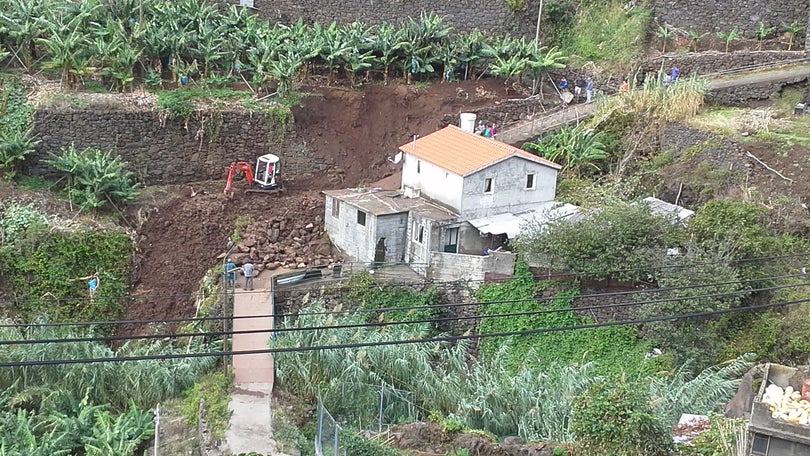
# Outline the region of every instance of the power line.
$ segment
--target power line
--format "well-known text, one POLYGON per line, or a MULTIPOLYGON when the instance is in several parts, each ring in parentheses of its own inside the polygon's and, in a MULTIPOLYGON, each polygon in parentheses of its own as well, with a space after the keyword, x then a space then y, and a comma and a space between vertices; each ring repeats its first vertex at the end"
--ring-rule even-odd
MULTIPOLYGON (((655 270, 678 269, 716 264, 733 264, 805 257, 810 256, 810 251, 792 254, 746 258, 730 261, 722 261, 694 262, 690 263, 607 270, 593 270, 574 272, 557 272, 545 274, 532 275, 534 279, 548 280, 561 277, 586 277, 598 274, 611 275, 616 273, 625 272, 655 270)), ((218 293, 210 293, 200 292, 168 294, 164 293, 155 293, 138 295, 96 296, 95 301, 108 300, 142 300, 158 298, 203 298, 223 293, 222 290, 218 293)), ((447 281, 414 280, 410 281, 398 281, 372 285, 376 287, 385 287, 428 285, 449 285, 456 284, 460 281, 447 281)), ((67 297, 51 299, 41 297, 16 300, 0 301, 0 304, 12 304, 47 301, 68 303, 87 300, 83 297, 67 297)), ((465 280, 464 283, 497 283, 512 280, 513 277, 494 279, 465 280)), ((369 285, 338 285, 337 287, 345 290, 369 288, 369 285)), ((323 286, 314 286, 312 287, 299 287, 293 289, 296 291, 320 291, 323 286)), ((246 293, 261 293, 267 291, 250 291, 246 293)))
POLYGON ((464 316, 459 316, 400 321, 355 323, 340 325, 328 325, 304 327, 270 328, 258 328, 249 330, 231 331, 211 331, 191 333, 180 333, 122 336, 95 336, 68 338, 10 340, 0 340, 0 345, 29 345, 88 342, 108 342, 126 340, 149 340, 171 338, 198 337, 204 337, 245 334, 296 332, 394 326, 416 324, 435 323, 447 321, 478 320, 511 317, 517 317, 598 309, 634 306, 638 306, 657 303, 731 296, 753 292, 768 291, 788 288, 809 286, 808 283, 797 283, 756 289, 747 289, 698 295, 684 296, 643 301, 634 301, 598 306, 587 306, 576 308, 546 309, 518 312, 464 316))
POLYGON ((255 354, 267 354, 355 348, 423 343, 454 342, 452 341, 539 334, 575 330, 650 323, 718 315, 748 311, 761 310, 810 302, 810 298, 797 300, 736 308, 685 314, 653 317, 631 320, 566 326, 560 327, 493 333, 457 335, 417 339, 325 345, 301 347, 274 348, 251 350, 206 352, 178 354, 145 355, 121 357, 48 360, 10 362, 0 362, 0 367, 26 367, 51 365, 88 364, 108 362, 119 362, 192 358, 248 355, 255 354))
MULTIPOLYGON (((235 320, 250 318, 278 318, 323 315, 337 315, 344 314, 348 310, 268 314, 244 316, 191 317, 187 318, 136 320, 121 320, 78 322, 36 323, 20 323, 0 324, 0 328, 17 327, 65 327, 163 323, 202 322, 208 321, 235 320)), ((807 277, 804 273, 775 276, 769 276, 735 281, 688 285, 660 288, 648 288, 635 290, 577 295, 574 299, 582 299, 620 296, 647 293, 661 293, 671 291, 757 282, 769 281, 792 278, 807 277)), ((355 312, 374 313, 396 311, 427 310, 441 308, 445 308, 492 305, 535 301, 539 303, 547 302, 558 298, 553 297, 534 298, 536 297, 505 300, 481 301, 465 303, 459 302, 434 305, 400 306, 377 308, 363 308, 351 309, 355 312)), ((577 307, 577 310, 583 310, 613 307, 621 307, 621 303, 616 305, 592 306, 577 307)), ((766 291, 770 288, 762 289, 746 289, 739 292, 766 291)), ((646 303, 642 300, 631 305, 646 303)))

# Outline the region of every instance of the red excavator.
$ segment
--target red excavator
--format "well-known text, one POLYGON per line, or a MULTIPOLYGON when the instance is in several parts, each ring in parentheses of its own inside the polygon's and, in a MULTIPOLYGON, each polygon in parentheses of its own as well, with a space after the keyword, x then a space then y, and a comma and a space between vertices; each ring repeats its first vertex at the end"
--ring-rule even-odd
POLYGON ((233 180, 239 178, 243 174, 248 186, 245 192, 274 193, 284 191, 280 178, 280 158, 272 154, 266 154, 259 157, 256 162, 255 171, 248 162, 242 161, 237 161, 231 162, 228 169, 226 185, 224 191, 226 195, 232 196, 232 190, 233 180))

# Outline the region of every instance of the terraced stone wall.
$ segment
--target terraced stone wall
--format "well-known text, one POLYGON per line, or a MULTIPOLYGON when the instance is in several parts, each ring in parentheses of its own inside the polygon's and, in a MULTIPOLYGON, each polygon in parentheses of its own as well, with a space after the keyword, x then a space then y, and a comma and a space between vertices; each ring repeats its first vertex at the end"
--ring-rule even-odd
MULTIPOLYGON (((254 8, 262 18, 275 21, 291 22, 301 18, 306 22, 330 23, 334 21, 341 23, 348 23, 358 20, 370 24, 382 22, 395 22, 408 16, 418 18, 422 12, 434 12, 444 17, 449 24, 460 30, 480 29, 496 33, 512 32, 534 36, 539 0, 528 0, 526 10, 518 13, 512 13, 505 0, 312 0, 253 0, 254 8)), ((225 0, 229 3, 239 4, 239 0, 225 0)))
MULTIPOLYGON (((713 32, 720 31, 727 32, 736 27, 740 32, 753 37, 761 21, 767 26, 778 26, 783 23, 791 23, 796 21, 800 24, 807 24, 810 17, 810 4, 805 0, 719 0, 715 1, 695 0, 655 0, 654 7, 654 15, 660 23, 666 23, 685 30, 692 28, 699 32, 713 32)), ((805 30, 798 41, 804 43, 805 30)))
POLYGON ((264 116, 242 111, 226 111, 196 116, 190 119, 165 119, 160 112, 148 109, 136 110, 122 108, 101 110, 89 106, 82 108, 67 108, 63 107, 39 109, 34 116, 35 135, 40 141, 36 152, 28 156, 24 164, 28 174, 51 177, 55 171, 42 162, 50 151, 57 151, 73 143, 77 148, 94 147, 120 155, 129 162, 139 181, 149 184, 185 183, 224 178, 227 166, 232 160, 242 159, 252 162, 259 155, 273 153, 283 158, 283 173, 293 177, 317 172, 330 165, 309 152, 301 139, 292 132, 281 132, 264 116))

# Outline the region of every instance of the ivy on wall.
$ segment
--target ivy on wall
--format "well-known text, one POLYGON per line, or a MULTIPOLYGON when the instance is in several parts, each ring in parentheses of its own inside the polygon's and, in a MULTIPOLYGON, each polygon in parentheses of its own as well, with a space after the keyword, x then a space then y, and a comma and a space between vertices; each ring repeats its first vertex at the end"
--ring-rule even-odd
POLYGON ((0 245, 0 286, 12 294, 16 312, 20 317, 30 320, 38 315, 47 314, 54 321, 103 320, 114 319, 120 315, 130 279, 133 244, 127 233, 120 231, 87 230, 67 231, 39 229, 24 232, 12 245, 0 245), (90 299, 86 280, 75 280, 95 273, 99 272, 100 284, 94 298, 90 299))

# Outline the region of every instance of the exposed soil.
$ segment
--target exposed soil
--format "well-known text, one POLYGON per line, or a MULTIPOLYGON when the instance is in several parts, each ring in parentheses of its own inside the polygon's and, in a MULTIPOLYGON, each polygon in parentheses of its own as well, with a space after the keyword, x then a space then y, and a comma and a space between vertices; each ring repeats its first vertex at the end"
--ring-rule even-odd
MULTIPOLYGON (((395 85, 369 85, 358 90, 306 87, 302 90, 312 95, 303 98, 302 107, 295 109, 296 131, 317 156, 336 161, 340 166, 321 175, 302 178, 287 183, 288 191, 279 195, 244 194, 238 190, 232 200, 222 194, 223 182, 210 182, 187 186, 148 189, 126 216, 130 224, 138 227, 139 240, 132 302, 127 306, 125 318, 129 320, 156 320, 194 316, 196 302, 188 296, 197 290, 199 280, 210 267, 222 259, 237 216, 248 216, 250 222, 242 234, 243 239, 231 253, 236 261, 251 256, 258 269, 323 264, 333 261, 334 255, 322 239, 323 225, 323 199, 317 190, 355 186, 371 183, 394 173, 397 168, 386 159, 396 153, 397 147, 408 142, 414 135, 425 135, 442 126, 442 117, 467 109, 490 106, 503 96, 503 84, 495 79, 457 83, 436 83, 426 87, 395 85)), ((145 324, 132 324, 119 329, 122 335, 139 334, 149 330, 145 324)))
POLYGON ((396 167, 386 160, 397 152, 398 147, 413 139, 414 135, 426 135, 444 126, 442 119, 447 114, 458 114, 464 110, 491 106, 505 95, 504 86, 499 80, 483 79, 479 81, 467 81, 456 83, 435 83, 425 87, 414 85, 368 85, 359 90, 332 88, 304 87, 301 91, 312 94, 303 98, 302 107, 294 109, 296 133, 304 139, 317 156, 335 160, 339 165, 327 172, 328 180, 320 176, 298 183, 298 187, 309 186, 320 189, 345 187, 371 183, 393 173, 396 167))

